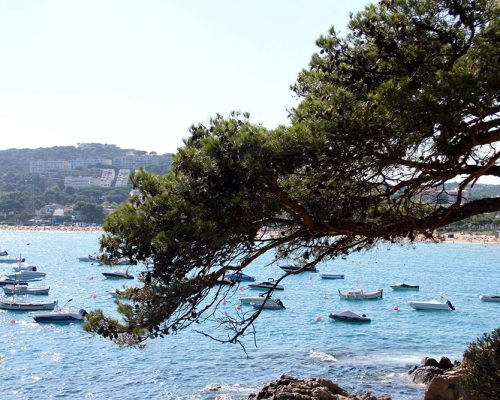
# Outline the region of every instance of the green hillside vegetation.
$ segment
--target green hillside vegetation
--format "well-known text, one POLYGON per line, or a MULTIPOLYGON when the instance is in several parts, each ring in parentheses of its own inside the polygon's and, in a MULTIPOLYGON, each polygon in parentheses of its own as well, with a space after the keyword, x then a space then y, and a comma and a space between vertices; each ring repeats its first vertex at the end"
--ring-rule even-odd
MULTIPOLYGON (((128 198, 131 187, 114 187, 106 188, 97 186, 78 189, 64 186, 64 176, 75 175, 85 175, 84 167, 73 171, 54 171, 47 174, 30 174, 30 161, 45 161, 85 159, 112 159, 123 157, 132 152, 136 155, 153 155, 158 156, 157 165, 146 166, 145 170, 152 173, 164 174, 169 171, 171 163, 171 154, 159 155, 140 150, 130 149, 122 149, 115 145, 90 143, 76 146, 60 146, 48 148, 28 149, 11 149, 0 151, 0 223, 15 224, 26 224, 35 223, 39 218, 45 223, 67 223, 71 222, 94 223, 99 224, 103 222, 105 209, 114 209, 128 198), (65 209, 73 212, 56 219, 50 218, 50 215, 37 216, 36 211, 47 205, 58 205, 65 209)), ((108 165, 96 165, 92 166, 97 172, 99 167, 108 169, 112 168, 118 172, 118 168, 108 165)))

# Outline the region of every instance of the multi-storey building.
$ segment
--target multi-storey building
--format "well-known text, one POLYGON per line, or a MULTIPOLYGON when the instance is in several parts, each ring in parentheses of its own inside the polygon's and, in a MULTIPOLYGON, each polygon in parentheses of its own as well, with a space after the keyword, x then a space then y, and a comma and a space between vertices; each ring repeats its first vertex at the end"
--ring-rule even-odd
POLYGON ((120 169, 117 176, 116 180, 115 187, 124 187, 129 186, 129 181, 130 169, 120 169))

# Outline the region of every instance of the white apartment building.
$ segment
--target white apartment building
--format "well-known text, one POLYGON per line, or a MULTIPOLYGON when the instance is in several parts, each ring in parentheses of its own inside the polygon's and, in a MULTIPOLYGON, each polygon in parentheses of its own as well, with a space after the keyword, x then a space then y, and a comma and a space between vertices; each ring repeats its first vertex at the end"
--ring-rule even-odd
POLYGON ((52 171, 66 171, 69 169, 69 165, 67 161, 63 160, 56 160, 44 161, 39 160, 35 161, 30 161, 30 173, 35 174, 39 174, 46 173, 52 171))
POLYGON ((80 189, 95 186, 101 186, 101 178, 88 177, 84 176, 67 176, 64 180, 64 186, 67 187, 72 187, 77 190, 80 189))
POLYGON ((102 169, 102 172, 100 180, 100 186, 103 187, 111 187, 115 178, 115 170, 113 169, 102 169))
POLYGON ((130 169, 120 169, 117 176, 116 180, 115 187, 124 187, 129 186, 129 181, 130 169))

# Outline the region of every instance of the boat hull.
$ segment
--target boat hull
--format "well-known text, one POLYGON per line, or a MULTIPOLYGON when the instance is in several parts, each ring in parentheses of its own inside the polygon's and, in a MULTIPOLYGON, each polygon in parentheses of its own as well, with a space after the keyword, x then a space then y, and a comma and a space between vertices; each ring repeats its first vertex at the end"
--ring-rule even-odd
POLYGON ((370 323, 371 319, 366 317, 358 316, 347 316, 345 315, 332 313, 329 317, 337 321, 355 323, 370 323))
POLYGON ((395 291, 418 291, 419 289, 419 285, 391 285, 390 287, 395 291))
POLYGON ((345 279, 345 276, 342 274, 321 274, 321 278, 324 279, 345 279))
POLYGON ((15 311, 29 311, 50 310, 54 310, 57 302, 56 301, 50 302, 20 302, 4 300, 0 302, 0 309, 15 311))
POLYGON ((500 302, 500 296, 493 296, 481 295, 480 298, 481 301, 486 302, 500 302))
POLYGON ((416 310, 441 311, 451 311, 452 309, 447 303, 435 302, 424 302, 412 301, 408 303, 410 306, 416 310))
POLYGON ((4 293, 7 295, 48 295, 49 293, 50 288, 36 288, 20 285, 22 286, 14 286, 8 285, 3 287, 4 293))
POLYGON ((367 300, 382 299, 383 297, 383 290, 381 289, 373 292, 367 292, 360 290, 344 292, 338 291, 341 299, 350 300, 367 300))
POLYGON ((135 278, 131 275, 123 273, 113 273, 103 272, 102 275, 105 276, 106 279, 116 279, 114 280, 121 279, 133 279, 135 278))

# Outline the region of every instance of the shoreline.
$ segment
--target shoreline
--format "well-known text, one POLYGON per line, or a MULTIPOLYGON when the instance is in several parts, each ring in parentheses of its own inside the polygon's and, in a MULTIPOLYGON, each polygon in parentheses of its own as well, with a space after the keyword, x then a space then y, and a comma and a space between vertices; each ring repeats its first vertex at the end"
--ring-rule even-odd
MULTIPOLYGON (((104 232, 102 226, 40 226, 18 225, 0 225, 0 231, 38 232, 57 232, 100 233, 104 232)), ((493 245, 500 245, 500 238, 495 236, 495 234, 475 233, 457 232, 453 232, 453 237, 448 237, 445 235, 437 235, 442 238, 436 241, 436 243, 468 244, 493 245)), ((416 238, 415 242, 426 242, 433 243, 432 241, 424 239, 420 239, 416 238)))

